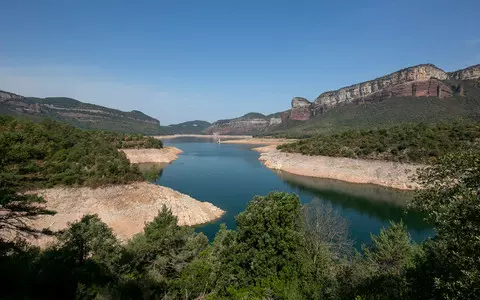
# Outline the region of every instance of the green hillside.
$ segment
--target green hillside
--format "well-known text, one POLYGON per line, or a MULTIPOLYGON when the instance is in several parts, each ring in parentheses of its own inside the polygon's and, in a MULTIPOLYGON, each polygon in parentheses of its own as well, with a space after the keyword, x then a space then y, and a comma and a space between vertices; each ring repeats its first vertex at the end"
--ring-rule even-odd
POLYGON ((189 121, 177 124, 167 125, 169 126, 163 126, 162 128, 166 133, 171 134, 200 134, 207 128, 212 124, 208 122, 200 120, 196 120, 192 121, 189 121))
POLYGON ((163 133, 159 121, 139 111, 134 110, 129 112, 126 112, 97 105, 83 102, 74 99, 63 97, 49 97, 45 98, 25 97, 8 92, 0 91, 0 114, 14 116, 37 121, 48 119, 64 122, 79 128, 86 129, 104 130, 127 133, 159 134, 163 133))

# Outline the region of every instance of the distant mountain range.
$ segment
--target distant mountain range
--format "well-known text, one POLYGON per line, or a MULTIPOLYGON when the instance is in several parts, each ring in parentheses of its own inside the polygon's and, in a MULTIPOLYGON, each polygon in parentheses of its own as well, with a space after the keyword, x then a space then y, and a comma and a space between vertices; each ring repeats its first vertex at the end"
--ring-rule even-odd
POLYGON ((291 109, 266 116, 258 113, 252 113, 233 119, 216 121, 204 131, 207 133, 268 135, 272 134, 301 136, 324 132, 329 132, 353 128, 367 128, 382 127, 409 122, 423 122, 427 123, 463 119, 479 119, 480 113, 480 64, 452 72, 446 72, 432 64, 422 64, 397 71, 379 78, 339 89, 322 93, 313 102, 301 97, 294 97, 291 102, 291 109))
POLYGON ((74 99, 61 97, 36 98, 32 97, 27 97, 4 91, 0 91, 0 113, 36 120, 39 120, 47 118, 67 123, 80 128, 89 129, 107 130, 111 131, 132 133, 159 134, 163 132, 160 126, 160 122, 156 119, 136 110, 126 112, 97 105, 82 102, 74 99))
POLYGON ((313 102, 301 97, 294 97, 291 102, 291 109, 268 115, 252 112, 237 118, 220 120, 213 123, 197 120, 161 127, 159 121, 139 111, 124 112, 119 110, 82 102, 74 99, 57 97, 43 98, 25 97, 0 90, 0 114, 7 114, 37 120, 48 118, 65 122, 80 128, 108 130, 120 132, 152 134, 236 134, 306 136, 317 133, 338 131, 353 128, 376 128, 411 122, 421 122, 430 123, 463 119, 480 120, 480 64, 452 72, 447 72, 431 64, 423 64, 400 70, 373 80, 322 93, 313 102))

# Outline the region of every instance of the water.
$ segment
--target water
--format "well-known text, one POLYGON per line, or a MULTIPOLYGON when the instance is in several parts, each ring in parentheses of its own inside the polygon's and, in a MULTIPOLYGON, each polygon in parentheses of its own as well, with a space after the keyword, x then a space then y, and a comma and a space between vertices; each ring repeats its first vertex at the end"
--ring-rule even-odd
POLYGON ((413 239, 419 242, 434 234, 432 229, 422 221, 421 215, 414 213, 405 214, 405 201, 412 194, 371 185, 345 183, 340 181, 299 176, 280 172, 275 172, 265 167, 258 161, 259 153, 250 150, 253 145, 217 144, 204 139, 179 138, 165 141, 165 145, 173 145, 185 151, 176 161, 164 168, 155 182, 189 195, 198 200, 210 202, 226 211, 225 215, 219 221, 201 226, 197 230, 204 232, 212 240, 221 223, 225 223, 229 229, 235 229, 235 216, 246 208, 247 203, 256 195, 266 195, 271 191, 293 192, 300 196, 302 203, 307 203, 317 198, 324 202, 329 203, 343 215, 349 221, 349 234, 354 240, 357 247, 361 244, 370 242, 370 233, 378 234, 381 228, 388 226, 390 220, 397 221, 401 219, 405 222, 413 239))

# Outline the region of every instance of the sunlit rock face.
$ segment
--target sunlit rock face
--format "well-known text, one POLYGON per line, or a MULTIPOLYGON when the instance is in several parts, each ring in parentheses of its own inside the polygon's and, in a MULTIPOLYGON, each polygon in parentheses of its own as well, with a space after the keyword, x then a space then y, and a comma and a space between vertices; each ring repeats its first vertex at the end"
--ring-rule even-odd
POLYGON ((308 120, 312 117, 313 113, 313 107, 311 102, 304 98, 300 97, 294 97, 292 100, 291 104, 290 119, 293 120, 307 121, 308 120))
POLYGON ((448 75, 449 79, 460 80, 468 80, 480 78, 480 64, 453 72, 448 73, 448 75))
MULTIPOLYGON (((448 79, 447 73, 433 65, 429 64, 425 64, 403 69, 385 76, 369 81, 342 88, 338 90, 322 93, 314 102, 315 110, 321 112, 326 109, 339 105, 352 102, 357 99, 370 98, 376 94, 385 97, 389 97, 395 94, 412 96, 412 92, 399 91, 409 87, 405 86, 392 89, 396 86, 411 82, 423 82, 433 79, 438 79, 443 80, 448 79)), ((426 90, 422 83, 420 83, 420 90, 426 90)), ((421 92, 416 96, 422 96, 421 92)))

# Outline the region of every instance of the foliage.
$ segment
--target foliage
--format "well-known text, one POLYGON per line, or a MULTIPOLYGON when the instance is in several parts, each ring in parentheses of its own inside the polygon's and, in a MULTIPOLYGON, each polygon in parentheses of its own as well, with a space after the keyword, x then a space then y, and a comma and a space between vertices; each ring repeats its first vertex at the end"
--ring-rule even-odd
POLYGON ((0 117, 0 162, 3 167, 0 177, 4 178, 8 177, 13 182, 20 184, 22 188, 50 187, 58 184, 67 185, 82 185, 95 186, 114 183, 124 183, 142 179, 141 175, 137 169, 129 163, 124 154, 119 152, 116 148, 134 148, 138 147, 161 148, 163 144, 159 140, 141 135, 135 135, 119 134, 108 132, 86 131, 77 129, 71 126, 47 120, 40 123, 34 123, 6 117, 0 117))
POLYGON ((436 237, 425 245, 426 255, 419 263, 419 273, 417 277, 422 279, 422 285, 417 287, 418 293, 422 293, 424 299, 444 298, 449 299, 475 299, 480 297, 480 190, 480 151, 476 149, 447 155, 437 161, 434 165, 419 172, 419 181, 424 185, 425 189, 420 191, 409 206, 427 213, 427 220, 434 224, 437 231, 436 237))
POLYGON ((317 200, 303 206, 295 194, 273 192, 265 196, 256 196, 238 216, 236 230, 229 230, 222 225, 211 244, 202 233, 196 233, 194 228, 178 225, 176 217, 164 206, 152 222, 146 224, 143 231, 124 244, 120 243, 109 228, 95 215, 86 216, 71 225, 61 234, 57 243, 43 251, 23 244, 0 253, 1 280, 5 287, 0 292, 0 298, 47 299, 58 298, 69 299, 286 299, 477 299, 480 295, 480 242, 480 213, 478 204, 480 183, 480 153, 478 149, 444 156, 419 173, 419 180, 425 187, 410 204, 412 208, 421 210, 435 226, 438 235, 422 244, 413 243, 404 223, 392 223, 377 235, 371 235, 371 243, 355 253, 346 231, 346 221, 340 217, 333 207, 317 200))
POLYGON ((480 135, 480 123, 455 123, 428 125, 419 123, 397 126, 388 129, 366 130, 351 130, 329 135, 320 135, 288 144, 280 145, 279 149, 286 152, 296 152, 308 155, 321 155, 339 157, 345 157, 387 160, 420 163, 432 163, 438 157, 458 150, 478 147, 480 135))

